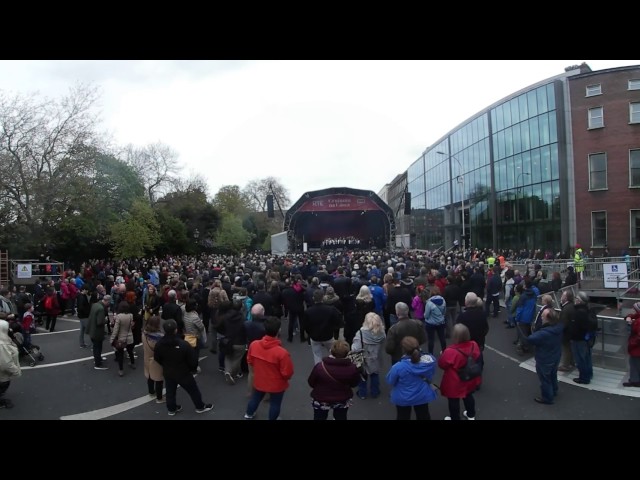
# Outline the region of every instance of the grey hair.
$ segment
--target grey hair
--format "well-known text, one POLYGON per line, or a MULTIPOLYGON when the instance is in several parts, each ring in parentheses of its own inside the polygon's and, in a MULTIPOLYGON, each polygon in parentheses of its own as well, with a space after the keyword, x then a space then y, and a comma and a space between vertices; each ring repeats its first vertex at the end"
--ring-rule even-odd
POLYGON ((177 292, 174 290, 169 290, 168 295, 169 298, 176 298, 177 296, 177 292))
POLYGON ((580 300, 582 303, 587 304, 589 303, 589 297, 587 293, 583 291, 579 291, 576 296, 576 298, 580 300))
POLYGON ((403 302, 397 302, 395 308, 396 315, 400 317, 404 317, 408 316, 409 310, 409 308, 407 304, 403 302))

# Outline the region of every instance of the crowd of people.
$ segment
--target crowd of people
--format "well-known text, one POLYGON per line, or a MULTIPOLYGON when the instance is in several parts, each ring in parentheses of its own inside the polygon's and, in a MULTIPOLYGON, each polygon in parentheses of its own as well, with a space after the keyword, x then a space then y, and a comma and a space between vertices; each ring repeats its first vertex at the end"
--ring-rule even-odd
MULTIPOLYGON (((563 314, 556 316, 552 308, 536 312, 536 297, 578 282, 570 266, 565 276, 538 268, 523 273, 513 269, 503 254, 479 250, 456 253, 453 257, 434 253, 397 253, 380 250, 352 250, 275 256, 259 254, 131 259, 121 261, 93 260, 62 272, 59 277, 38 279, 32 292, 0 288, 0 318, 21 328, 20 321, 31 313, 49 331, 55 330, 57 316, 77 314, 80 321, 79 347, 87 348, 86 335, 92 343, 95 370, 107 369, 102 352, 105 337, 115 350, 119 376, 124 376, 125 356, 130 368, 136 368, 134 346, 143 344, 143 364, 149 395, 165 405, 170 416, 183 409, 176 399, 178 384, 190 397, 198 414, 211 410, 214 404, 204 402, 193 374, 199 371, 198 350, 209 349, 218 356, 218 369, 231 387, 246 376, 251 395, 244 418, 254 418, 258 406, 266 395, 270 400, 269 420, 279 418, 284 396, 294 372, 293 362, 280 337, 291 343, 296 338, 310 344, 315 366, 308 375, 314 419, 326 419, 331 410, 335 419, 345 420, 354 394, 363 399, 379 397, 382 379, 389 385, 398 419, 409 419, 413 410, 417 419, 430 419, 428 404, 437 398, 431 381, 438 367, 444 371, 439 392, 448 399, 450 420, 476 418, 474 392, 481 388, 482 377, 463 382, 458 373, 470 356, 481 364, 490 316, 497 317, 503 297, 507 312, 505 327, 517 329, 516 350, 522 354, 535 345, 541 390, 540 403, 552 403, 557 389, 556 370, 578 368, 577 383, 589 383, 592 376, 590 349, 584 347, 584 319, 579 313, 586 298, 569 298, 570 290, 563 291, 563 314), (364 364, 358 368, 348 357, 353 352, 362 351, 364 364), (574 315, 564 311, 567 304, 575 304, 574 315), (385 371, 384 355, 388 355, 391 367, 385 371), (460 400, 466 409, 460 414, 460 400)), ((2 363, 12 364, 13 351, 3 343, 4 324, 0 322, 0 352, 2 363)), ((640 386, 638 363, 633 363, 629 386, 640 386)), ((15 368, 1 371, 0 380, 16 375, 15 368)), ((0 381, 0 397, 7 389, 9 383, 0 381)))

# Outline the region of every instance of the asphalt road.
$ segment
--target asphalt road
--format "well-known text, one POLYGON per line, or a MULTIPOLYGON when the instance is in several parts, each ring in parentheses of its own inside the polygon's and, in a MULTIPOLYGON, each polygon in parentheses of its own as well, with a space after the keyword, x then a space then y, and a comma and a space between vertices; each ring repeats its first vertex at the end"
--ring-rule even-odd
MULTIPOLYGON (((233 386, 227 385, 217 368, 217 358, 207 350, 201 351, 201 373, 196 377, 205 402, 214 402, 215 410, 197 415, 188 395, 178 389, 178 400, 184 410, 172 418, 167 415, 166 404, 156 404, 147 394, 146 382, 140 362, 136 371, 125 367, 125 376, 119 377, 112 351, 105 340, 104 351, 109 369, 105 371, 94 371, 91 350, 79 348, 77 319, 60 317, 54 333, 40 333, 33 336, 33 342, 40 346, 45 359, 32 368, 28 367, 28 357, 23 363, 23 375, 12 382, 7 395, 15 405, 13 409, 0 409, 0 420, 67 420, 76 419, 147 420, 177 421, 184 420, 242 420, 248 399, 246 377, 233 386)), ((500 317, 490 319, 491 330, 488 336, 482 390, 476 394, 477 420, 640 420, 640 399, 588 390, 571 384, 560 383, 560 392, 554 405, 540 405, 532 400, 540 393, 536 374, 518 366, 527 357, 517 357, 512 341, 516 331, 504 329, 502 312, 500 317)), ((309 420, 313 418, 307 378, 313 364, 311 348, 297 341, 290 343, 282 343, 291 352, 295 369, 290 388, 285 395, 281 415, 281 420, 309 420)), ((354 396, 354 404, 349 413, 349 420, 394 420, 395 408, 388 400, 389 387, 382 381, 382 395, 377 399, 361 400, 354 396)), ((448 414, 446 398, 438 397, 430 406, 431 418, 441 420, 448 414)), ((255 421, 267 418, 268 404, 262 402, 255 421)), ((142 347, 137 347, 138 362, 142 361, 142 347)), ((438 371, 434 383, 438 384, 441 376, 438 371)), ((387 370, 391 363, 385 358, 387 370)), ((282 328, 286 332, 286 320, 282 328)))

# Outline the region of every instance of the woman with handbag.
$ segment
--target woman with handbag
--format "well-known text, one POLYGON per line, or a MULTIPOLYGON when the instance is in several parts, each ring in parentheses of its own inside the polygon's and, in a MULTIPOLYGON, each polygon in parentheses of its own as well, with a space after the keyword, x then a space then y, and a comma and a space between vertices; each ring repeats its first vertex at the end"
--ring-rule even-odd
POLYGON ((401 341, 401 345, 403 354, 400 360, 392 366, 386 377, 387 383, 392 387, 391 396, 391 402, 396 405, 397 415, 396 420, 411 420, 411 409, 415 410, 416 420, 431 420, 428 403, 436 399, 436 393, 430 385, 435 371, 436 360, 433 355, 425 354, 420 350, 418 340, 411 336, 405 336, 401 341))
POLYGON ((130 311, 129 304, 124 300, 118 304, 116 311, 115 323, 113 329, 110 340, 112 345, 115 349, 115 356, 119 366, 119 377, 124 375, 123 365, 124 361, 124 351, 126 349, 130 362, 130 367, 135 370, 134 343, 132 330, 133 328, 133 315, 130 311))
MULTIPOLYGON (((198 351, 206 345, 206 338, 202 339, 205 334, 206 336, 204 324, 200 318, 197 311, 197 301, 194 299, 188 299, 185 305, 185 308, 183 316, 185 340, 194 348, 198 351)), ((200 368, 198 367, 198 373, 200 368)))
POLYGON ((142 341, 144 354, 144 374, 147 380, 147 384, 149 395, 156 398, 156 403, 160 404, 166 401, 163 397, 163 388, 164 384, 163 367, 154 360, 154 352, 156 344, 164 335, 161 328, 161 318, 157 315, 152 315, 145 323, 142 337, 142 341))
POLYGON ((361 380, 358 386, 358 390, 357 394, 360 399, 367 399, 367 385, 370 384, 370 394, 373 399, 377 398, 380 393, 380 384, 379 375, 386 336, 383 321, 379 315, 374 312, 370 312, 365 315, 363 324, 354 337, 351 351, 356 352, 362 350, 364 359, 363 370, 361 380))
POLYGON ((327 420, 329 410, 333 410, 333 420, 347 420, 348 410, 352 403, 353 389, 360 381, 360 374, 354 364, 346 357, 350 350, 348 343, 343 340, 338 340, 333 344, 329 356, 324 358, 314 366, 308 378, 308 383, 312 388, 311 395, 314 414, 314 420, 327 420))

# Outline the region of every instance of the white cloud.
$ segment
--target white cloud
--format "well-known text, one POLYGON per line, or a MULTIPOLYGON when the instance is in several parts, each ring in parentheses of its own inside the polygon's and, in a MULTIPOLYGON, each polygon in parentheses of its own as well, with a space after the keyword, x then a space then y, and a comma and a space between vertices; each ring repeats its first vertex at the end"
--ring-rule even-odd
MULTIPOLYGON (((425 148, 472 115, 511 93, 537 82, 562 73, 566 66, 580 64, 582 60, 466 61, 179 61, 0 61, 0 90, 25 93, 36 91, 50 97, 60 96, 78 81, 100 85, 103 94, 101 102, 104 129, 113 133, 116 143, 140 145, 160 141, 170 146, 179 153, 184 172, 201 173, 208 179, 212 195, 223 185, 235 184, 242 187, 251 179, 274 175, 288 188, 293 203, 306 191, 338 186, 377 190, 409 166, 425 148)), ((593 70, 639 64, 638 60, 586 60, 593 70)))

